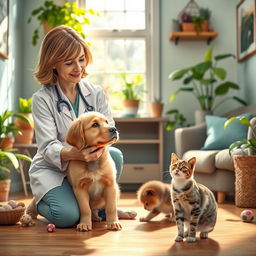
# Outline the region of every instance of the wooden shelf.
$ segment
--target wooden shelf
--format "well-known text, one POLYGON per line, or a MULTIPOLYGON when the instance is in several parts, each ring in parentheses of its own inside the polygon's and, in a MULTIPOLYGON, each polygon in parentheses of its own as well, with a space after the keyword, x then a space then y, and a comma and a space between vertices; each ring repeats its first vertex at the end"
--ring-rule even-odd
POLYGON ((174 41, 176 46, 178 44, 179 40, 186 41, 206 41, 208 45, 216 36, 217 38, 218 33, 214 31, 210 31, 212 32, 201 32, 201 33, 197 35, 196 32, 171 32, 170 35, 170 40, 174 41))

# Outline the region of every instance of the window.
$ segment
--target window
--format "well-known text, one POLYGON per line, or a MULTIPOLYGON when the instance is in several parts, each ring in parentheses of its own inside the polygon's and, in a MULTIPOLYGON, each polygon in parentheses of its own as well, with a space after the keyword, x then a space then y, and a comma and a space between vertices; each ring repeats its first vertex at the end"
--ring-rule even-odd
POLYGON ((143 96, 143 101, 140 107, 140 112, 143 113, 147 112, 147 102, 155 97, 159 97, 159 47, 158 42, 159 34, 158 19, 159 1, 149 0, 79 0, 80 6, 88 9, 92 9, 100 14, 91 16, 91 25, 85 28, 85 32, 93 55, 93 62, 88 68, 89 80, 93 83, 102 85, 107 93, 112 109, 121 111, 122 107, 120 92, 122 84, 122 79, 120 74, 123 73, 128 77, 132 78, 138 75, 142 75, 146 92, 143 96))

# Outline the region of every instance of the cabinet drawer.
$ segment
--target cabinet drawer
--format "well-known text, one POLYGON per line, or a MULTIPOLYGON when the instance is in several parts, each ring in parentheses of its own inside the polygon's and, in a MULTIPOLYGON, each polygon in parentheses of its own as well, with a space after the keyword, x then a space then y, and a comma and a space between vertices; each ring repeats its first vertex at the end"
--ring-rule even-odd
POLYGON ((160 165, 158 164, 125 164, 124 167, 122 174, 120 178, 119 183, 143 183, 150 180, 161 180, 161 174, 160 165))

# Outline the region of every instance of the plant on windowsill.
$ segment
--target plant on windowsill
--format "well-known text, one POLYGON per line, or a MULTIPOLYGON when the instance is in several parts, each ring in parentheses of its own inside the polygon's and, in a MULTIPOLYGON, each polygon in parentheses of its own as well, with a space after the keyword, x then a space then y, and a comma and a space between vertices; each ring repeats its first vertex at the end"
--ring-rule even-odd
POLYGON ((229 58, 235 58, 234 54, 223 54, 217 55, 213 57, 213 49, 211 46, 206 52, 204 56, 204 60, 192 66, 180 69, 173 72, 169 75, 169 79, 173 81, 182 80, 183 86, 170 95, 170 102, 172 102, 180 92, 186 92, 191 93, 192 96, 195 97, 199 104, 201 109, 200 111, 196 111, 196 125, 202 122, 204 114, 212 114, 215 109, 224 102, 230 99, 232 99, 240 103, 240 104, 247 105, 245 101, 240 98, 236 96, 226 97, 220 102, 216 104, 215 100, 219 97, 222 97, 230 92, 230 90, 239 90, 240 88, 238 84, 230 81, 225 81, 227 75, 227 71, 222 67, 218 67, 219 61, 229 58))
POLYGON ((17 143, 24 144, 32 144, 34 133, 34 123, 32 115, 32 97, 31 97, 27 99, 23 98, 19 98, 19 114, 25 117, 29 122, 30 123, 25 122, 19 118, 16 118, 14 119, 15 125, 19 130, 20 132, 15 134, 15 139, 17 143))
POLYGON ((123 98, 124 113, 123 117, 136 117, 138 112, 139 104, 142 98, 143 93, 145 93, 143 85, 143 79, 142 75, 138 75, 140 74, 134 76, 121 73, 120 76, 121 76, 123 85, 121 90, 121 94, 123 98))
POLYGON ((255 117, 250 120, 246 117, 232 117, 226 121, 224 125, 225 130, 234 120, 239 120, 240 123, 249 127, 247 138, 242 140, 233 142, 229 147, 229 153, 233 155, 233 159, 235 170, 235 203, 237 207, 248 208, 246 207, 255 208, 256 206, 256 196, 255 191, 256 177, 255 172, 256 174, 256 119, 255 117), (244 155, 236 155, 238 149, 242 150, 244 155), (248 149, 246 153, 244 149, 248 149))
POLYGON ((8 110, 5 110, 0 116, 0 149, 11 148, 13 147, 14 140, 14 136, 15 134, 20 132, 19 128, 16 127, 15 124, 11 119, 15 117, 20 119, 27 123, 29 123, 29 122, 27 118, 20 114, 18 114, 8 110))
POLYGON ((157 98, 156 96, 154 99, 155 100, 150 103, 150 109, 151 117, 160 117, 162 116, 162 112, 163 110, 164 104, 161 97, 157 98))
POLYGON ((70 3, 66 2, 62 5, 56 5, 53 0, 49 0, 45 1, 43 5, 33 10, 30 17, 27 22, 30 23, 33 17, 37 18, 39 22, 39 26, 34 30, 32 40, 32 45, 35 46, 39 38, 39 27, 44 26, 44 31, 45 35, 51 28, 61 25, 66 25, 72 28, 78 32, 85 39, 85 35, 83 31, 83 26, 90 24, 89 15, 99 15, 91 9, 86 10, 82 8, 77 7, 77 3, 75 2, 70 3))
POLYGON ((9 194, 11 181, 10 176, 10 168, 14 166, 14 169, 18 171, 19 166, 19 162, 18 159, 31 162, 32 160, 31 158, 23 154, 19 154, 14 152, 14 149, 7 148, 9 149, 0 149, 0 202, 4 201, 8 201, 9 194))

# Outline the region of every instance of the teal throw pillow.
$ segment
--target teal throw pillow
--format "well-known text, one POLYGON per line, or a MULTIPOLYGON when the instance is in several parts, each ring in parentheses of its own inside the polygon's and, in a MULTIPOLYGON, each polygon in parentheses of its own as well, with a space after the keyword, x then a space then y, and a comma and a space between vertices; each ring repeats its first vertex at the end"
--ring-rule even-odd
MULTIPOLYGON (((203 147, 200 149, 205 150, 219 150, 228 148, 233 142, 244 139, 247 137, 248 126, 242 124, 237 120, 233 121, 225 130, 224 128, 224 124, 228 118, 215 116, 211 115, 206 115, 205 120, 207 128, 207 137, 203 147)), ((240 115, 240 117, 244 116, 250 119, 254 116, 250 113, 245 113, 247 114, 240 115)))

